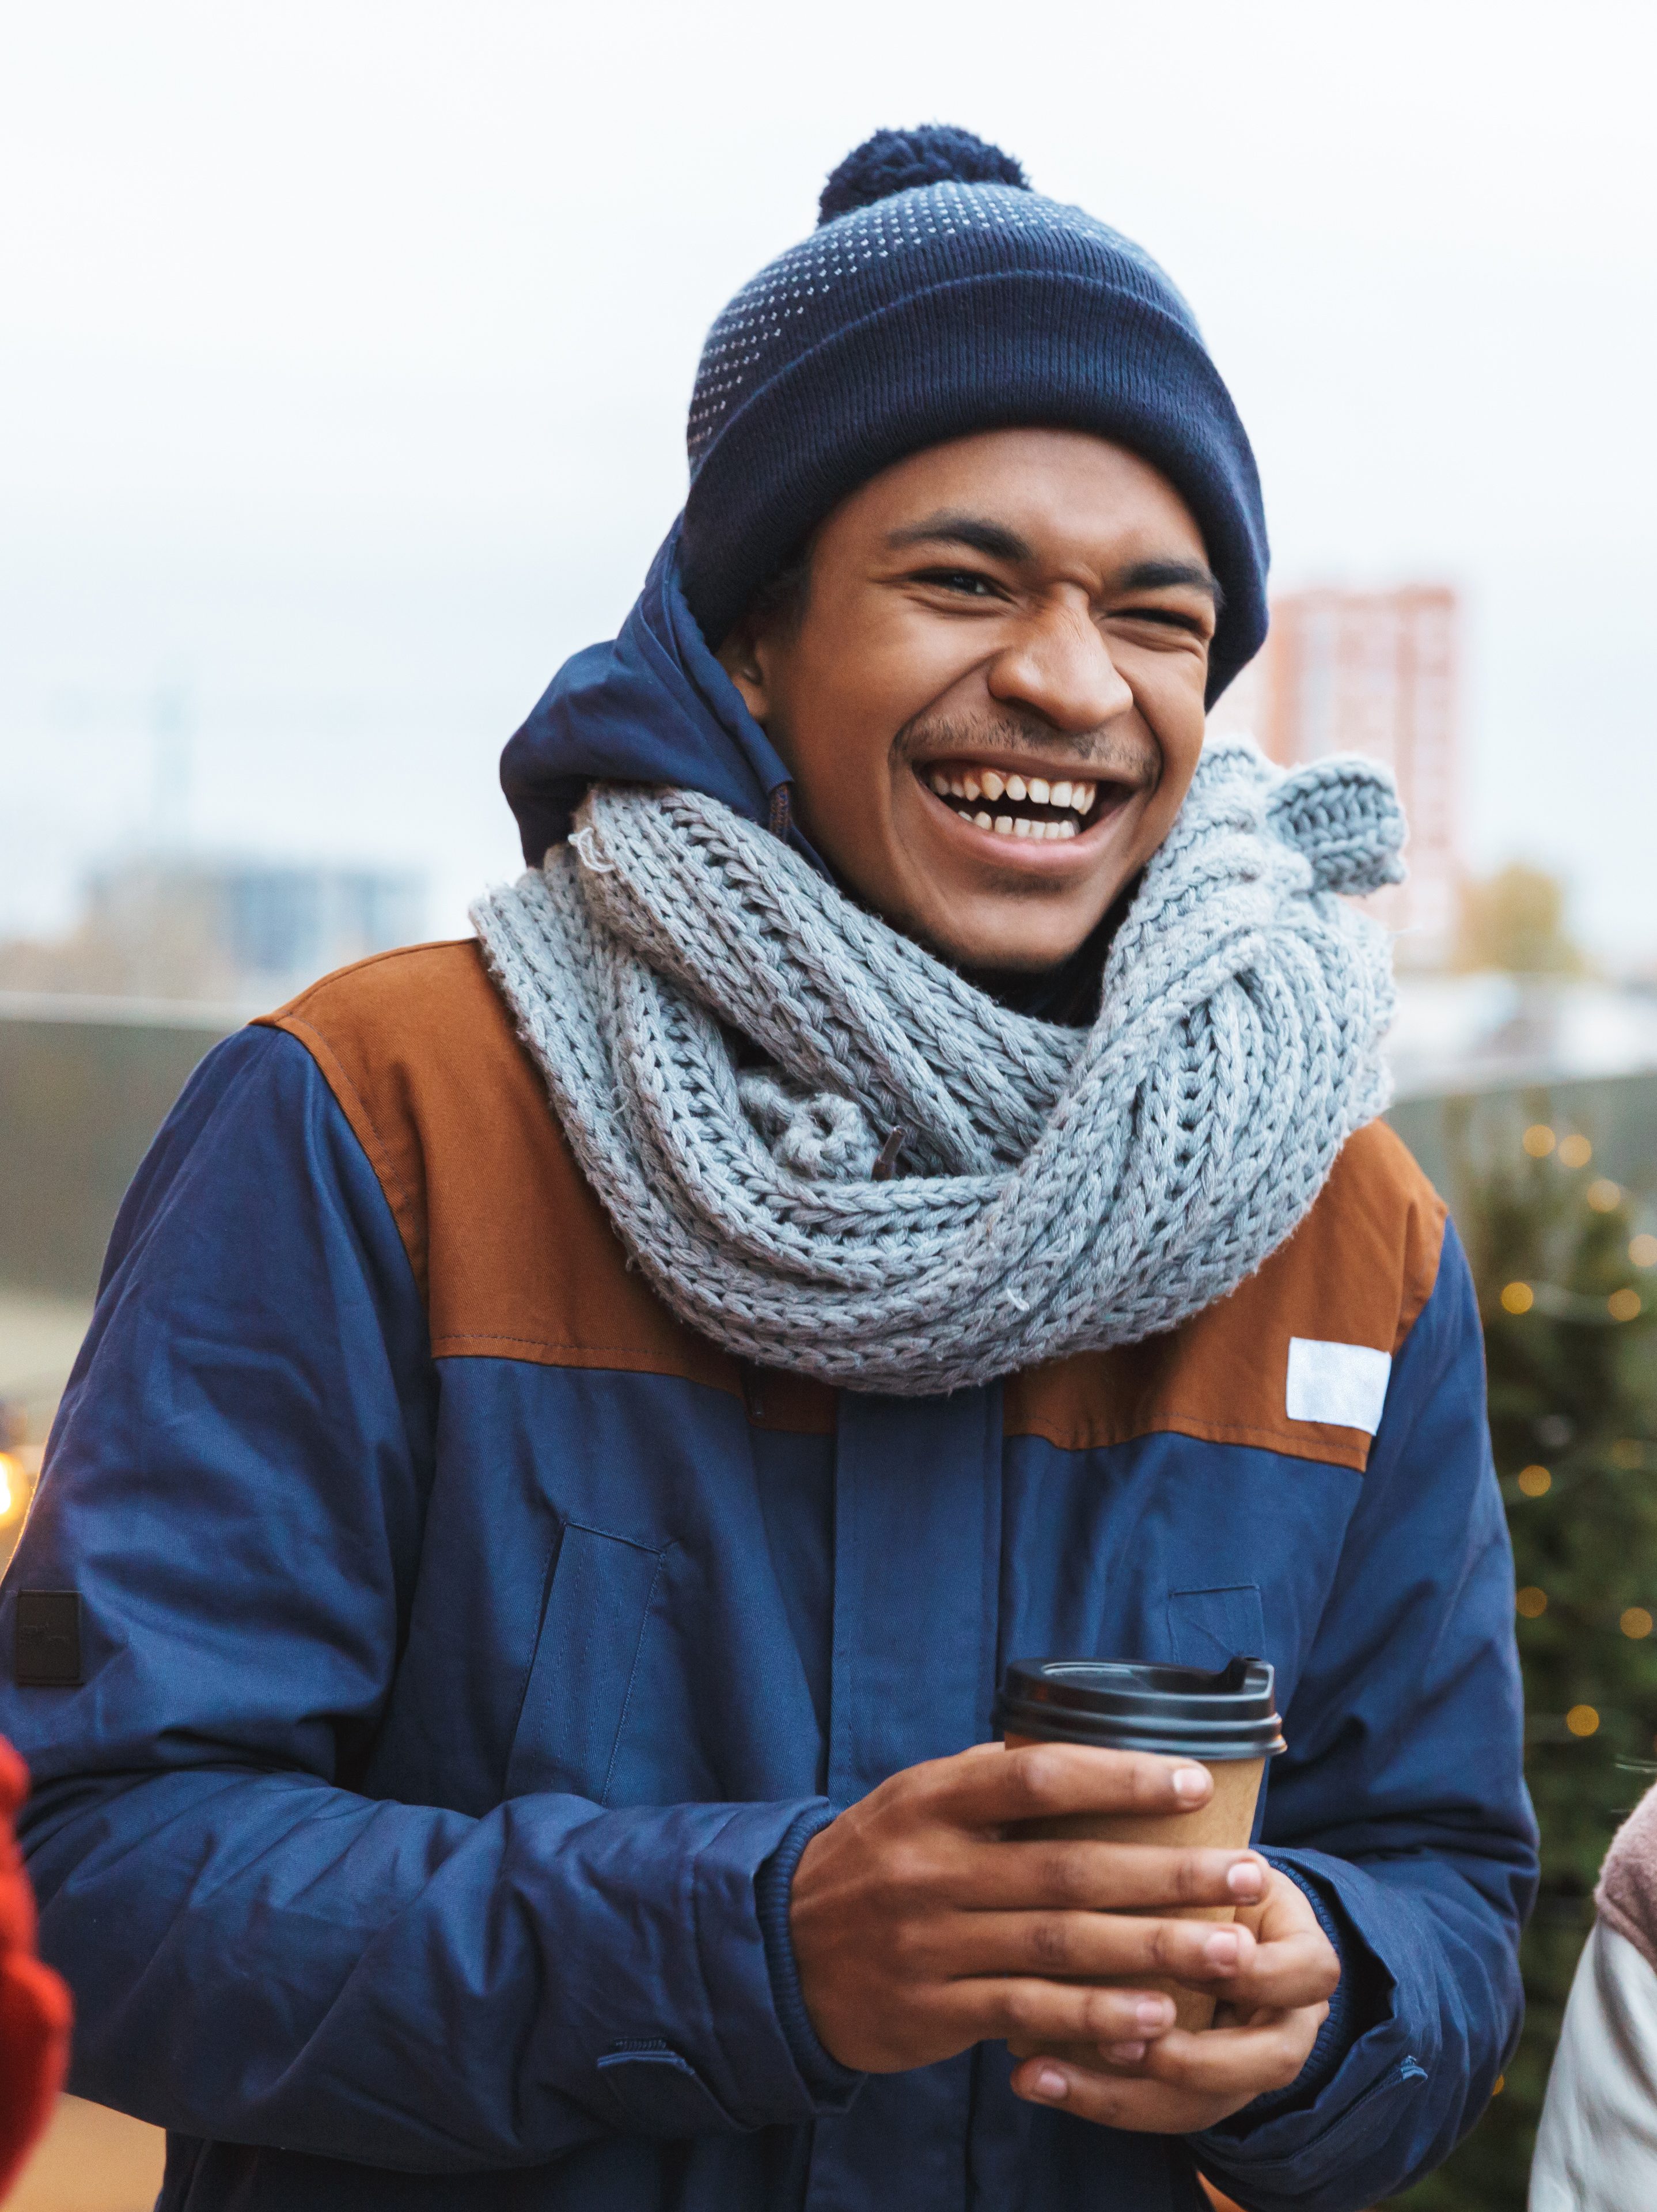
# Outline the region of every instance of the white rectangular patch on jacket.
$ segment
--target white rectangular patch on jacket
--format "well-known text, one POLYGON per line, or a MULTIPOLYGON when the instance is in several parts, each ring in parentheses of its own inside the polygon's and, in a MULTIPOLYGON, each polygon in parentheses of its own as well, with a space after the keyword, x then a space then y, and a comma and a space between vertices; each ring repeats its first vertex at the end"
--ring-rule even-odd
POLYGON ((1294 1337, 1290 1340, 1286 1383, 1286 1413, 1289 1419, 1352 1427, 1374 1436, 1381 1420, 1390 1376, 1392 1355, 1366 1346, 1294 1337))

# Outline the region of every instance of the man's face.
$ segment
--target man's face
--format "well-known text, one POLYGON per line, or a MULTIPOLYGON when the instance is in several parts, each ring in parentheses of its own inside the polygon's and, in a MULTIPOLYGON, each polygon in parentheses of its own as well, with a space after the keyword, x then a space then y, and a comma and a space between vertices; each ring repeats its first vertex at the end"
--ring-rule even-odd
POLYGON ((832 513, 814 538, 804 606, 734 632, 719 656, 794 777, 800 827, 855 894, 897 927, 969 969, 1033 971, 1059 963, 1080 945, 1166 836, 1188 787, 1203 743, 1205 690, 1218 596, 1201 537, 1181 496, 1151 465, 1086 433, 1023 428, 977 434, 908 457, 860 488, 832 513))

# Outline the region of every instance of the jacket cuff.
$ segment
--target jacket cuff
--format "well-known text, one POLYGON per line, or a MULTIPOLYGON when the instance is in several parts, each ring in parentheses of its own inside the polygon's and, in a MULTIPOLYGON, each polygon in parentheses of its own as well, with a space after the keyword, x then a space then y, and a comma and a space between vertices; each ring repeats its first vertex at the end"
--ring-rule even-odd
POLYGON ((1261 2095, 1233 2118, 1235 2123, 1262 2119, 1314 2100, 1332 2078, 1353 2046, 1364 2035, 1390 2018, 1393 1978, 1341 1907, 1337 1892, 1306 1867, 1269 1848, 1260 1854, 1303 1893, 1340 1963, 1340 1980, 1331 1998, 1328 2013, 1302 2072, 1285 2088, 1261 2095))
POLYGON ((1260 2096, 1216 2126, 1186 2138, 1205 2170, 1212 2170, 1222 2187, 1244 2184, 1292 2175, 1300 2182, 1357 2154, 1371 2137, 1391 2132, 1405 2104, 1413 2102, 1428 2070, 1408 2048, 1410 2032, 1398 1975, 1370 1940, 1344 1895, 1339 1875, 1357 1873, 1323 1854, 1266 1848, 1260 1853, 1305 1894, 1341 1963, 1341 1982, 1306 2064, 1288 2087, 1260 2096))
POLYGON ((865 2076, 841 2064, 822 2046, 813 2027, 804 1996, 789 1928, 792 1878, 807 1844, 836 1816, 834 1807, 816 1804, 801 1811, 774 1851, 757 1871, 755 1882, 757 1912, 778 2020, 797 2068, 814 2101, 837 2111, 842 2111, 865 2076))

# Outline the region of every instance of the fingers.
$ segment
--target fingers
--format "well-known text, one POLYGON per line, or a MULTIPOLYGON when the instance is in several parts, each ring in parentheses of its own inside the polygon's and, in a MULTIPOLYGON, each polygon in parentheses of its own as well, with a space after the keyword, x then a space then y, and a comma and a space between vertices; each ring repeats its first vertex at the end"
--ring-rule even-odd
POLYGON ((1247 2099, 1290 2086, 1302 2069, 1329 2007, 1320 2002, 1290 2011, 1259 2015, 1247 2027, 1216 2027, 1198 2034, 1173 2029, 1159 2041, 1147 2042, 1142 2058, 1132 2063, 1144 2075, 1200 2097, 1247 2099))
POLYGON ((1184 1850, 1106 1842, 1042 1840, 1007 1842, 976 1848, 963 1857, 955 1899, 965 1907, 1105 1911, 1177 1907, 1252 1906, 1264 1895, 1272 1875, 1267 1863, 1247 1850, 1213 1849, 1184 1850))
POLYGON ((1096 2124, 1128 2130, 1171 2135, 1193 2133, 1215 2124, 1249 2100, 1229 2102, 1199 2096, 1160 2081, 1084 2069, 1071 2062, 1042 2057, 1026 2061, 1014 2071, 1011 2083, 1016 2094, 1033 2103, 1057 2108, 1096 2124))
POLYGON ((1173 1999, 1153 1990, 1056 1984, 1033 1978, 997 1977, 955 1984, 943 2004, 963 2043, 1005 2040, 1023 2050, 1051 2043, 1079 2043, 1094 2049, 1104 2044, 1143 2051, 1151 2040, 1172 2031, 1175 2015, 1173 1999))
POLYGON ((1245 2014, 1258 2010, 1290 2011, 1332 1998, 1341 1976, 1338 1958, 1321 1930, 1314 1927, 1278 1940, 1253 1942, 1247 1953, 1240 1954, 1236 1968, 1223 1986, 1223 2000, 1245 2014))
POLYGON ((917 1785, 932 1793, 937 1816, 985 1827, 1081 1814, 1166 1814, 1194 1809, 1211 1796, 1212 1779, 1201 1765, 1174 1758, 1046 1742, 993 1754, 994 1747, 936 1761, 909 1771, 917 1785))
POLYGON ((1005 2041, 1023 2050, 1051 2043, 1143 2047, 1172 2030, 1175 2010, 1171 1998, 1155 1991, 1085 1984, 1066 1985, 1036 1978, 1008 1976, 962 1981, 953 1985, 944 2001, 953 2028, 961 2034, 962 2045, 980 2040, 1005 2041))
POLYGON ((1257 2021, 1247 2027, 1215 2029, 1197 2035, 1173 2028, 1159 2038, 1127 2038, 1102 2051, 1099 2068, 1042 2057, 1026 2060, 1011 2078, 1014 2091, 1035 2102, 1052 2105, 1101 2124, 1156 2132, 1187 2133, 1211 2125, 1263 2094, 1290 2086, 1305 2064, 1328 2007, 1321 2003, 1257 2021))
POLYGON ((1227 2002, 1236 2003, 1235 1987, 1252 1966, 1257 1941, 1247 1929, 1203 1920, 1175 1920, 1097 1912, 982 1911, 951 1917, 939 1930, 956 1975, 1034 1977, 1058 1982, 1168 1977, 1219 1990, 1227 2002))

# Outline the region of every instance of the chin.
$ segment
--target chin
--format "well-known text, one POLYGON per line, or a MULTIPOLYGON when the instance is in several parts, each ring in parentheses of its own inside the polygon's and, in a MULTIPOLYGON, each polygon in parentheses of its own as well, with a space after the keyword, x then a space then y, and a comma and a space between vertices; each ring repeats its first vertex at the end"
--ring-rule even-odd
POLYGON ((1059 967, 1083 946, 1103 915, 1064 929, 1031 931, 1028 910, 1021 906, 1003 921, 976 920, 970 924, 938 918, 916 927, 915 934, 940 957, 958 968, 1017 975, 1037 975, 1059 967))

